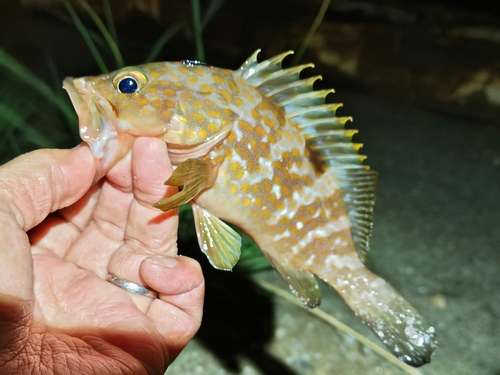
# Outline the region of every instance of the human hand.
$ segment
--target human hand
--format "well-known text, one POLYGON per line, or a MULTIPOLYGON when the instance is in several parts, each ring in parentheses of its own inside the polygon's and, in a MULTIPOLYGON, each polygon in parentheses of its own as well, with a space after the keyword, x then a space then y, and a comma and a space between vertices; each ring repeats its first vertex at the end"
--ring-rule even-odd
POLYGON ((41 150, 21 156, 0 168, 0 374, 69 374, 161 374, 198 330, 201 321, 204 290, 204 280, 198 262, 186 257, 177 257, 177 235, 178 217, 175 209, 164 214, 151 206, 157 201, 176 192, 162 183, 173 173, 163 141, 150 138, 138 138, 129 154, 109 171, 104 179, 91 186, 96 174, 96 165, 89 149, 85 146, 74 150, 41 150), (159 291, 159 300, 127 292, 106 281, 108 273, 159 291))

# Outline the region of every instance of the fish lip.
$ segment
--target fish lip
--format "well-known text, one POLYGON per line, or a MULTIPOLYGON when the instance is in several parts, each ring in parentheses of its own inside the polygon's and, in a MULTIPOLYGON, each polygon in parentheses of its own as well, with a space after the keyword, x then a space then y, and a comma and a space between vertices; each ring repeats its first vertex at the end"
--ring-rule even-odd
POLYGON ((66 77, 63 81, 63 89, 66 90, 69 96, 74 108, 78 115, 83 111, 84 103, 82 97, 82 93, 80 93, 74 84, 75 79, 72 77, 66 77))
POLYGON ((79 120, 79 132, 81 139, 87 143, 90 147, 94 156, 99 159, 103 167, 106 168, 113 165, 119 158, 122 151, 118 144, 117 120, 117 116, 112 104, 95 90, 91 82, 89 82, 84 78, 76 78, 68 77, 63 80, 63 87, 67 92, 78 116, 79 120))
POLYGON ((230 134, 231 128, 228 128, 207 140, 207 141, 192 145, 183 145, 166 142, 169 156, 170 160, 175 167, 188 159, 199 158, 207 154, 215 147, 219 144, 230 134))

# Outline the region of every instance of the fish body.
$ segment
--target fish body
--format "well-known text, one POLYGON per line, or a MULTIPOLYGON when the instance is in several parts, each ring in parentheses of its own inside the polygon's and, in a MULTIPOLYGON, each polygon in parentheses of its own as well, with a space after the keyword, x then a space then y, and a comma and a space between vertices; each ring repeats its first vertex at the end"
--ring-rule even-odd
POLYGON ((416 367, 427 362, 435 347, 434 328, 428 325, 418 312, 385 281, 368 270, 361 260, 368 249, 377 175, 361 162, 365 158, 357 153, 361 145, 350 142, 356 131, 344 129, 344 124, 351 118, 334 116, 339 104, 325 104, 325 98, 332 90, 314 91, 312 86, 319 76, 300 80, 300 72, 311 64, 282 69, 280 64, 289 52, 259 63, 256 51, 238 70, 219 69, 190 61, 171 63, 155 63, 126 68, 106 75, 65 80, 64 84, 79 115, 81 135, 104 164, 113 164, 126 154, 136 136, 155 136, 167 142, 169 155, 176 169, 166 184, 183 187, 180 192, 157 203, 158 209, 167 210, 188 202, 192 205, 200 247, 215 268, 231 269, 239 258, 240 238, 222 219, 238 226, 251 236, 297 297, 307 306, 313 308, 319 304, 321 296, 315 275, 334 287, 348 304, 398 358, 416 367))

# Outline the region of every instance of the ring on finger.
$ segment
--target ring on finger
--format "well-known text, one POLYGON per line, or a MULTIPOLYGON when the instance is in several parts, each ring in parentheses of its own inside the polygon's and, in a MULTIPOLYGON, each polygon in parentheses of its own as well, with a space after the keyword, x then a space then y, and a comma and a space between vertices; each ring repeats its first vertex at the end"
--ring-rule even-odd
POLYGON ((111 274, 108 274, 107 281, 120 288, 126 291, 137 294, 152 298, 158 298, 159 296, 158 292, 149 289, 144 286, 127 280, 121 279, 111 274))

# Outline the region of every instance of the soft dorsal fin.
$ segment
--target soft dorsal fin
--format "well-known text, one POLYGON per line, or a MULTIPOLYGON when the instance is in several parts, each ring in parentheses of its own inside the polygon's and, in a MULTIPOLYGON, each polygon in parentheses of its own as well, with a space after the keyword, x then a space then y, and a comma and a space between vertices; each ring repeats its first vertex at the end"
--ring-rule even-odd
POLYGON ((369 166, 362 164, 366 157, 357 153, 362 144, 352 142, 352 137, 358 131, 343 129, 346 121, 352 121, 352 117, 336 117, 336 110, 343 105, 325 103, 325 97, 335 90, 313 90, 313 84, 322 76, 316 76, 303 79, 299 77, 303 69, 315 66, 311 64, 305 64, 293 67, 282 69, 282 62, 285 57, 293 53, 293 51, 286 52, 259 63, 257 57, 259 49, 243 63, 238 72, 246 81, 258 88, 285 111, 289 119, 294 123, 305 138, 310 149, 322 164, 324 169, 335 173, 341 189, 345 208, 351 222, 353 238, 359 255, 363 260, 368 249, 369 239, 371 234, 373 206, 375 199, 375 190, 377 178, 377 173, 370 170, 369 166))

